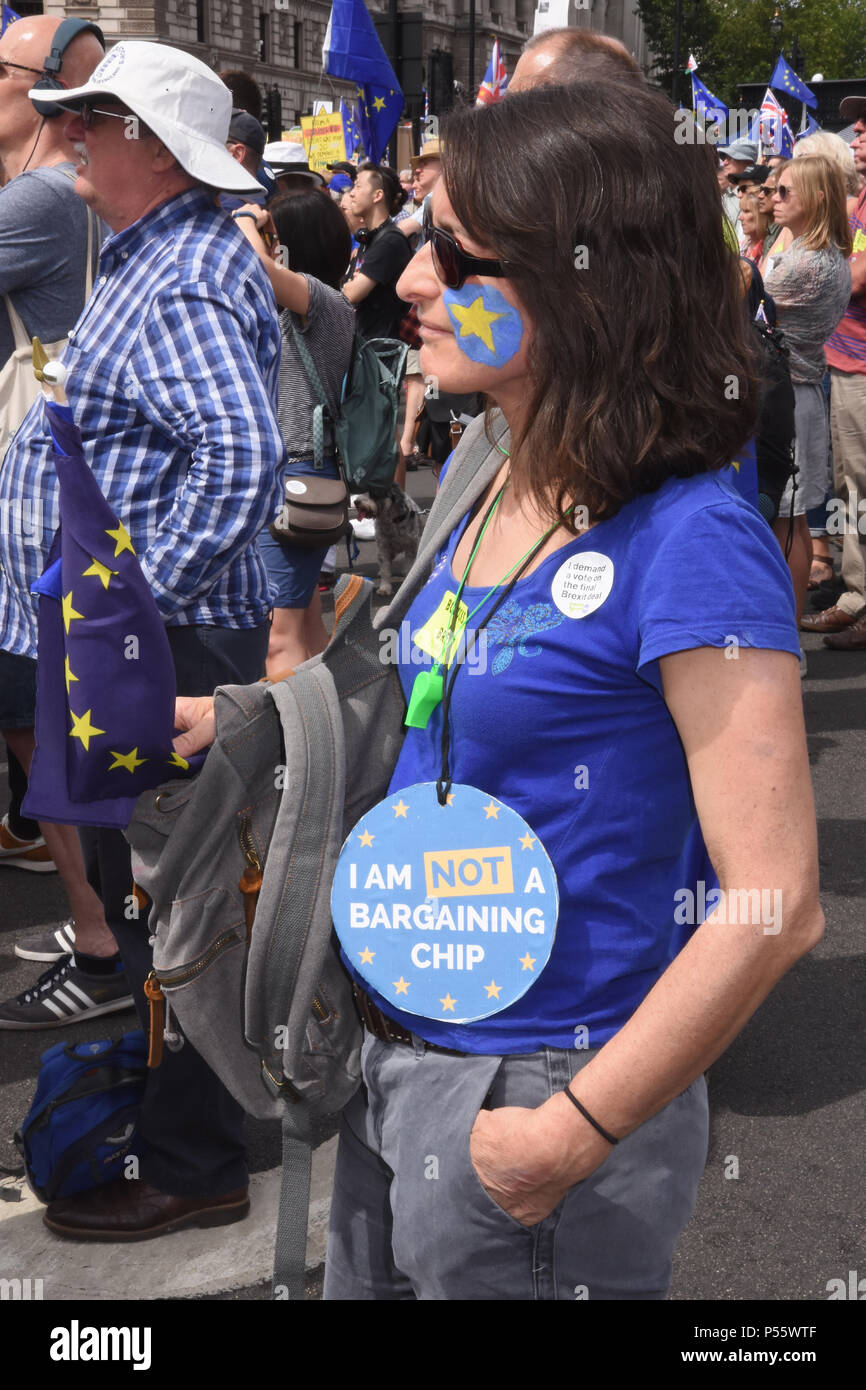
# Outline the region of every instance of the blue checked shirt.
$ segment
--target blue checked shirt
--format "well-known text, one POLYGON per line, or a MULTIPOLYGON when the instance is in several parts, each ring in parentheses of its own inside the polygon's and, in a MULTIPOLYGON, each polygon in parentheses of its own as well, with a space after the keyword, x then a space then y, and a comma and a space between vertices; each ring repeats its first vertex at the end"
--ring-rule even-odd
MULTIPOLYGON (((103 243, 95 289, 73 330, 64 357, 69 402, 83 438, 85 456, 106 498, 128 531, 158 606, 168 625, 202 624, 236 628, 258 627, 271 608, 266 574, 256 544, 257 534, 278 509, 278 477, 285 451, 275 413, 281 336, 269 277, 244 237, 206 191, 194 188, 170 200, 103 243)), ((58 523, 56 474, 40 398, 31 409, 9 447, 0 475, 0 649, 33 657, 36 653, 36 607, 29 589, 41 573, 58 523)))

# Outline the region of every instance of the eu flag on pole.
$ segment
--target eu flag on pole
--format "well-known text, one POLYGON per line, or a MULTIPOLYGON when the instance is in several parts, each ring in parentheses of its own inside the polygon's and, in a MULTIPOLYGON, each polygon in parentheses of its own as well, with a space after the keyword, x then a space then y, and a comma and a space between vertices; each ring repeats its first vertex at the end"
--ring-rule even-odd
POLYGON ((800 140, 815 133, 819 133, 822 129, 818 122, 814 120, 811 116, 807 114, 806 119, 806 128, 802 130, 794 137, 795 143, 800 140))
POLYGON ((129 823, 137 796, 180 773, 190 765, 173 751, 175 684, 174 669, 165 628, 126 531, 104 498, 84 457, 80 435, 68 406, 45 401, 44 407, 53 442, 59 485, 60 527, 54 539, 47 567, 34 589, 40 595, 37 676, 36 744, 26 800, 28 816, 53 822, 124 828, 129 823))
POLYGON ((4 33, 8 26, 22 17, 9 6, 3 3, 2 8, 2 24, 0 24, 0 37, 4 33))
POLYGON ((691 77, 692 83, 693 109, 697 115, 701 115, 704 119, 713 124, 728 122, 729 111, 726 105, 716 98, 692 71, 691 77))
POLYGON ((768 86, 788 93, 795 98, 813 108, 817 107, 818 101, 814 94, 789 66, 781 52, 779 56, 768 86))
POLYGON ((352 113, 345 100, 341 98, 340 105, 340 111, 343 128, 345 149, 347 159, 351 161, 360 144, 360 137, 352 113))
POLYGON ((404 98, 396 77, 382 46, 363 0, 334 0, 323 46, 323 68, 330 76, 355 82, 358 87, 357 127, 368 159, 376 163, 380 161, 403 110, 404 98))
POLYGON ((487 105, 498 101, 504 96, 508 83, 508 77, 501 55, 497 38, 494 42, 490 59, 476 99, 476 105, 487 105))

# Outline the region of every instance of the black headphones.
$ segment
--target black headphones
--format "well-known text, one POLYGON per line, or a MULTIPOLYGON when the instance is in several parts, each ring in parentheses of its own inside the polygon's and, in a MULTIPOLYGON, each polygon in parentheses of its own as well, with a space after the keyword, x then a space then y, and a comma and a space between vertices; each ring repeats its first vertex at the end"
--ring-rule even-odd
MULTIPOLYGON (((60 91, 65 90, 57 75, 60 70, 65 52, 71 43, 80 33, 91 32, 98 38, 104 50, 105 38, 100 28, 92 22, 72 18, 64 20, 59 26, 54 36, 51 51, 44 61, 43 74, 34 85, 33 90, 44 91, 60 91)), ((44 119, 48 119, 65 114, 64 108, 53 101, 45 101, 30 97, 38 114, 44 119)))

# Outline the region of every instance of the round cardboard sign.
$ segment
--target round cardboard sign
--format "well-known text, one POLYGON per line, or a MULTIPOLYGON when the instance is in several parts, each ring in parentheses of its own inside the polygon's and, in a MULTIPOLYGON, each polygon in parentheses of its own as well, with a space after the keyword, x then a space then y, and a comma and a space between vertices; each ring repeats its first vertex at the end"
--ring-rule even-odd
POLYGON ((356 825, 343 845, 333 882, 331 908, 337 935, 352 966, 375 991, 402 1011, 428 1018, 466 1023, 489 1017, 510 1006, 530 988, 548 962, 554 939, 559 904, 555 871, 541 842, 521 816, 498 799, 466 784, 453 784, 445 806, 440 805, 434 782, 407 786, 373 807, 356 825))
POLYGON ((302 495, 306 493, 307 489, 307 485, 297 480, 288 480, 285 484, 285 491, 293 495, 302 495))

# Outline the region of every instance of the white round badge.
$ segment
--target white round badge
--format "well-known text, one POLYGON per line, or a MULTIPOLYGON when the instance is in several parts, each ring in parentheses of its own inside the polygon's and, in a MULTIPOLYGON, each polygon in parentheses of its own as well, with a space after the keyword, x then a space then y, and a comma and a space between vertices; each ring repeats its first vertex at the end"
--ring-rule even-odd
POLYGON ((610 558, 598 552, 589 551, 573 555, 560 566, 553 579, 551 592, 554 603, 565 616, 574 619, 584 618, 602 606, 611 592, 614 576, 614 564, 610 558))
POLYGON ((308 487, 303 483, 296 480, 290 480, 285 483, 285 488, 286 492, 295 495, 302 495, 306 493, 308 487))

